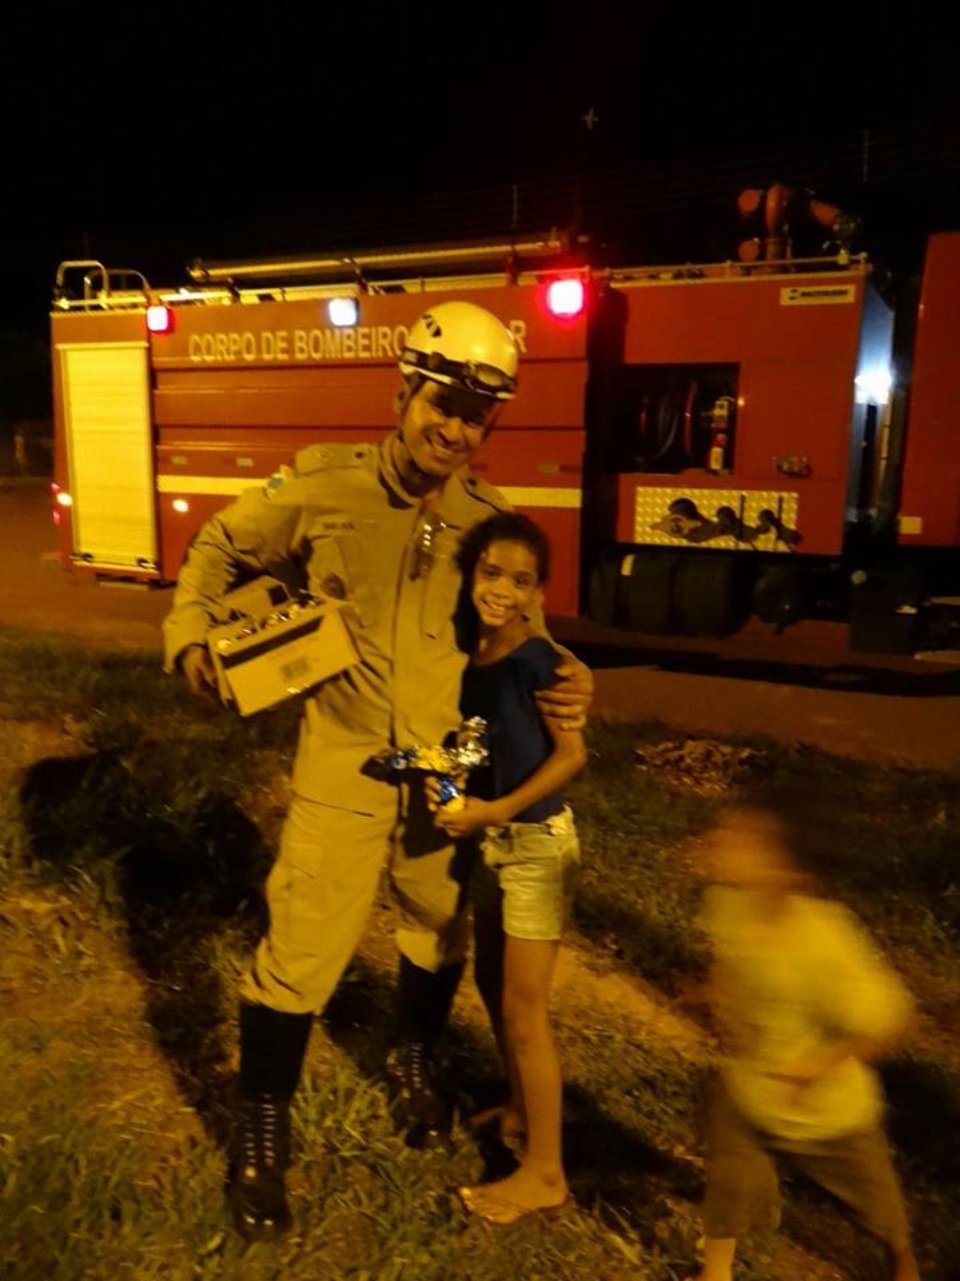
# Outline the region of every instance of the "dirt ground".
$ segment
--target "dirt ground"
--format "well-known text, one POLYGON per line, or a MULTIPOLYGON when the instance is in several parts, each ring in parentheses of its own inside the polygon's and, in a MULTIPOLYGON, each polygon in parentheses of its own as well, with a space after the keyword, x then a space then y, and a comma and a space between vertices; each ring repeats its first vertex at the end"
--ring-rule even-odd
MULTIPOLYGON (((761 734, 862 758, 952 770, 960 769, 960 664, 851 653, 845 647, 844 629, 838 624, 802 623, 780 637, 754 622, 735 637, 722 641, 662 640, 597 628, 581 620, 556 620, 553 631, 595 670, 597 714, 632 719, 652 718, 694 734, 761 734)), ((44 480, 0 482, 0 624, 72 635, 87 646, 160 650, 160 622, 170 606, 172 590, 107 584, 63 571, 57 558, 57 533, 51 522, 48 489, 44 480)))

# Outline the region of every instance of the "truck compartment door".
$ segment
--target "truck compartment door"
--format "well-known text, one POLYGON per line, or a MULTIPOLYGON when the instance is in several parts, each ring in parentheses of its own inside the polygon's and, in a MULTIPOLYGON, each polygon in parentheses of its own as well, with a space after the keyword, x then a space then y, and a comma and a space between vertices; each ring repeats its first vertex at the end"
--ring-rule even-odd
POLYGON ((72 504, 73 556, 87 565, 152 570, 157 564, 155 489, 147 343, 134 342, 64 345, 58 348, 61 365, 67 457, 72 504))

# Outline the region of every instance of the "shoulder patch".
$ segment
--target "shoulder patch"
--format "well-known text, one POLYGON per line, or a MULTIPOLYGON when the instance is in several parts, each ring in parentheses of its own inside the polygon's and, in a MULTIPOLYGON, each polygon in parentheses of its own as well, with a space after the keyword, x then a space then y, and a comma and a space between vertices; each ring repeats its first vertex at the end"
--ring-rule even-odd
POLYGON ((471 474, 466 477, 464 482, 467 492, 475 499, 498 511, 507 511, 511 509, 511 505, 499 490, 481 477, 471 474))
POLYGON ((310 446, 300 451, 295 457, 296 471, 302 476, 333 468, 360 467, 370 456, 374 446, 365 443, 355 444, 330 443, 310 446))
POLYGON ((282 465, 279 469, 268 478, 264 484, 263 489, 263 494, 268 498, 273 498, 282 487, 286 483, 292 479, 293 475, 292 469, 287 465, 282 465))

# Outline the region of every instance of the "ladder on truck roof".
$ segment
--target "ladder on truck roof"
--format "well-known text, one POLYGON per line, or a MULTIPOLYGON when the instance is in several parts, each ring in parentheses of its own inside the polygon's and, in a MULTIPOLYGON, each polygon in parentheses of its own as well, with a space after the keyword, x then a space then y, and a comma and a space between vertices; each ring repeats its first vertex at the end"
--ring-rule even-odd
POLYGON ((144 309, 153 302, 172 305, 253 303, 358 294, 421 293, 439 290, 494 288, 509 284, 532 285, 552 276, 577 273, 591 278, 601 287, 623 289, 660 285, 747 281, 829 272, 867 274, 871 268, 866 255, 842 252, 832 256, 741 262, 600 266, 590 263, 587 238, 554 231, 519 239, 472 241, 366 250, 362 252, 260 259, 194 261, 186 268, 192 284, 153 290, 144 274, 129 268, 108 268, 97 260, 68 260, 58 266, 53 301, 55 311, 94 311, 144 309))
POLYGON ((145 308, 153 302, 175 305, 251 303, 343 295, 344 291, 363 294, 412 293, 538 283, 547 274, 589 270, 582 255, 583 241, 574 246, 569 233, 553 231, 521 238, 432 244, 334 254, 276 258, 206 261, 195 258, 186 270, 192 284, 152 290, 144 274, 127 269, 109 269, 96 260, 65 261, 58 267, 53 300, 55 311, 145 308))
POLYGON ((198 284, 296 280, 355 282, 373 288, 377 281, 399 275, 405 277, 433 276, 458 271, 473 274, 484 266, 497 263, 509 274, 569 255, 572 248, 568 233, 550 232, 521 239, 469 241, 377 249, 317 256, 302 256, 252 260, 194 261, 188 268, 189 277, 198 284))
POLYGON ((104 310, 142 308, 149 304, 150 284, 142 272, 129 268, 107 268, 102 262, 95 260, 67 260, 60 263, 56 274, 53 297, 54 310, 104 310), (79 285, 73 283, 80 272, 79 285))

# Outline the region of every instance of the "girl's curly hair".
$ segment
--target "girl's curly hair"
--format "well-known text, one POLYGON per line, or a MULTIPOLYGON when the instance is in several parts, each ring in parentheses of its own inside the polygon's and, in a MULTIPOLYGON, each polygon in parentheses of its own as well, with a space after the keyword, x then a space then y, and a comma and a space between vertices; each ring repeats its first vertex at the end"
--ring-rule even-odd
POLYGON ((507 541, 518 542, 528 548, 536 561, 539 585, 545 584, 549 578, 550 564, 550 546, 548 537, 539 525, 528 517, 518 512, 500 512, 489 517, 469 530, 462 538, 455 556, 455 563, 462 573, 464 584, 469 591, 479 559, 494 541, 507 541))

